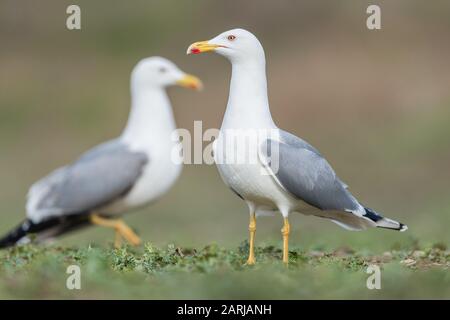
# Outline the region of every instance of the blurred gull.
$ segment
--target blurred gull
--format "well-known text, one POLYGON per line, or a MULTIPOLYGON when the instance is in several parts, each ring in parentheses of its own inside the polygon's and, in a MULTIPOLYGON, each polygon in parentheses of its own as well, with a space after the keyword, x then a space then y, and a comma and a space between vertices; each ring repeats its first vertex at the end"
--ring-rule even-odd
POLYGON ((160 57, 150 57, 140 61, 133 70, 131 77, 131 110, 127 125, 121 136, 98 146, 85 153, 72 164, 58 169, 32 186, 28 195, 26 220, 0 240, 0 248, 29 241, 32 233, 39 240, 46 240, 78 228, 93 224, 113 228, 116 232, 115 246, 120 246, 122 237, 135 246, 142 241, 118 216, 128 211, 145 205, 157 199, 167 192, 177 179, 182 169, 181 161, 175 161, 171 157, 172 151, 178 142, 172 137, 176 127, 170 103, 165 88, 175 84, 194 89, 201 89, 201 81, 195 77, 184 73, 174 64, 168 60, 160 57))
POLYGON ((406 225, 384 217, 372 210, 361 205, 337 176, 329 164, 317 150, 305 141, 287 132, 277 128, 270 114, 267 91, 264 50, 257 38, 250 32, 240 29, 235 29, 223 33, 208 41, 196 42, 189 47, 187 53, 192 54, 214 51, 228 59, 232 65, 232 73, 228 103, 221 128, 221 133, 214 146, 215 157, 220 174, 225 183, 239 196, 246 201, 250 211, 250 242, 248 264, 255 264, 254 241, 256 226, 256 217, 262 214, 280 212, 285 220, 282 230, 283 240, 283 262, 288 263, 288 238, 290 230, 288 218, 291 211, 326 218, 349 230, 361 230, 371 227, 377 227, 403 231, 407 229, 406 225), (227 143, 229 134, 241 139, 247 139, 241 133, 249 130, 266 130, 267 134, 264 139, 250 140, 249 144, 239 144, 245 146, 246 150, 238 149, 237 152, 245 152, 251 154, 254 150, 258 155, 256 163, 229 163, 227 155, 230 151, 227 143), (270 166, 275 159, 278 166, 270 166))

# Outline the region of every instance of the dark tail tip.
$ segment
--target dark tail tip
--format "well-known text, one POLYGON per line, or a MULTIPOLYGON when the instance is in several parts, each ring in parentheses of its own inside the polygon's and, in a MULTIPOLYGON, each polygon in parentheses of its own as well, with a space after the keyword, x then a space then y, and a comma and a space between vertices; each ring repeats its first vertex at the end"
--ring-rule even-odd
POLYGON ((23 238, 27 235, 32 224, 31 220, 26 219, 15 228, 8 233, 0 239, 0 249, 2 248, 6 248, 12 246, 16 244, 23 238))
POLYGON ((394 220, 384 217, 380 214, 369 208, 365 207, 366 214, 362 215, 365 217, 371 220, 376 223, 377 227, 380 228, 395 230, 402 232, 408 230, 408 227, 404 224, 394 220))
POLYGON ((50 237, 58 236, 89 225, 89 216, 85 214, 79 214, 75 215, 62 217, 57 217, 36 223, 28 219, 25 220, 10 232, 0 239, 0 249, 9 247, 18 244, 22 239, 26 239, 29 235, 34 234, 37 242, 42 241, 50 237))

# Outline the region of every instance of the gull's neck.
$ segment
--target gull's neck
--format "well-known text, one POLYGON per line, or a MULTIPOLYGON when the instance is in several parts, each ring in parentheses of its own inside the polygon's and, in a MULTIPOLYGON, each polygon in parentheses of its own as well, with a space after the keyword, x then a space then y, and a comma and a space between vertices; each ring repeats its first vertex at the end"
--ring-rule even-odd
POLYGON ((227 107, 222 124, 222 129, 267 129, 276 128, 271 115, 268 101, 265 63, 265 59, 255 60, 232 61, 232 72, 229 96, 227 107))
POLYGON ((170 102, 166 92, 163 88, 132 88, 131 93, 131 109, 127 124, 121 136, 121 140, 135 148, 149 148, 158 146, 165 143, 169 144, 171 141, 171 135, 176 128, 175 122, 170 102))

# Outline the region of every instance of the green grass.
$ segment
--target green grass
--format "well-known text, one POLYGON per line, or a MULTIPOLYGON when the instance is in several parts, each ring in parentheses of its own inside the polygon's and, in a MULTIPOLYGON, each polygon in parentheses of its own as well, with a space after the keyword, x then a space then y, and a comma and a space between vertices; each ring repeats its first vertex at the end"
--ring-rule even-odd
POLYGON ((443 243, 424 248, 413 247, 406 249, 386 251, 378 255, 356 252, 345 246, 332 251, 291 249, 288 269, 281 262, 281 249, 274 246, 256 247, 257 265, 245 266, 248 243, 244 241, 238 248, 227 249, 214 244, 201 248, 184 248, 172 244, 162 248, 147 243, 144 247, 135 249, 127 247, 113 249, 90 246, 78 248, 74 247, 25 245, 0 252, 0 298, 74 298, 201 299, 310 299, 323 298, 327 299, 440 298, 450 298, 449 279, 450 253, 443 243), (381 266, 382 290, 370 290, 366 289, 367 267, 370 263, 381 266), (81 267, 81 290, 67 290, 66 285, 66 268, 73 263, 81 267))

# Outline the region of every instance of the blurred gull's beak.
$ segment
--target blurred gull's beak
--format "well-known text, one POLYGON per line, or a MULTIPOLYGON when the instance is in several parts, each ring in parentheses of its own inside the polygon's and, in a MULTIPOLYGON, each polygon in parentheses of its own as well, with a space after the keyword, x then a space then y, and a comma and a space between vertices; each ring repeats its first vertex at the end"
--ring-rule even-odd
POLYGON ((200 79, 194 76, 189 74, 185 74, 181 79, 176 82, 177 84, 178 85, 186 88, 193 89, 199 91, 203 89, 203 85, 200 79))
POLYGON ((190 45, 188 49, 187 50, 187 54, 198 54, 206 52, 214 51, 216 48, 221 47, 225 47, 223 46, 209 43, 209 41, 199 41, 201 42, 196 42, 190 45))

